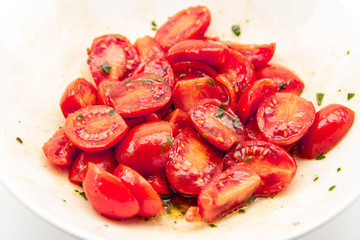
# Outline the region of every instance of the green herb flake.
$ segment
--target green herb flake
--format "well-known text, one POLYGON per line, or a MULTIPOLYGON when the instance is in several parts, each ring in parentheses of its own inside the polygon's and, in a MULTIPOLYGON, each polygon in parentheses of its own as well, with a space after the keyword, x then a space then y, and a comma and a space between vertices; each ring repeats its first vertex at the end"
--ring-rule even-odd
POLYGON ((336 185, 334 185, 330 187, 329 190, 330 191, 334 190, 336 187, 336 185))
POLYGON ((111 67, 108 62, 104 61, 101 65, 101 69, 102 73, 107 74, 109 74, 111 71, 111 67))
POLYGON ((103 226, 108 227, 110 226, 106 224, 103 226))
POLYGON ((338 169, 337 167, 337 172, 340 172, 342 170, 340 166, 338 169))
POLYGON ((87 166, 87 164, 83 164, 82 169, 84 170, 87 166))
POLYGON ((144 217, 144 219, 146 222, 150 220, 152 218, 148 217, 144 217))
POLYGON ((225 110, 227 109, 227 106, 225 104, 221 103, 219 106, 220 109, 225 110))
POLYGON ((241 214, 245 213, 245 209, 240 209, 239 208, 238 213, 242 213, 241 214))
POLYGON ((79 190, 75 189, 74 191, 77 193, 79 193, 79 190))
POLYGON ((326 158, 326 156, 325 155, 321 155, 317 157, 316 156, 316 160, 322 160, 326 158))
POLYGON ((241 33, 240 27, 237 23, 236 25, 232 25, 231 29, 234 34, 239 37, 241 33))
POLYGON ((174 137, 170 136, 166 136, 166 137, 168 141, 167 146, 170 147, 171 147, 173 143, 174 137))
POLYGON ((114 109, 111 109, 109 112, 109 116, 112 117, 113 116, 115 112, 114 109))
POLYGON ((240 120, 238 119, 232 119, 233 124, 235 128, 241 128, 242 124, 240 120))
POLYGON ((204 87, 204 83, 198 83, 194 85, 196 86, 194 87, 200 88, 204 87))
POLYGON ((348 101, 349 100, 353 98, 355 95, 355 93, 348 93, 347 96, 348 101))
POLYGON ((247 91, 246 90, 250 85, 251 84, 247 84, 243 90, 241 91, 243 92, 247 91))
POLYGON ((16 141, 20 143, 21 145, 23 142, 23 141, 20 137, 16 137, 16 141))
POLYGON ((67 201, 64 199, 61 200, 66 203, 67 201))
POLYGON ((218 112, 214 113, 214 116, 220 118, 222 118, 224 115, 224 110, 222 109, 218 112))
POLYGON ((148 80, 143 81, 140 83, 141 85, 146 84, 152 84, 153 80, 148 79, 148 80))
POLYGON ((350 54, 350 50, 348 50, 346 54, 349 55, 350 54))
POLYGON ((120 41, 121 41, 123 40, 119 37, 115 35, 113 35, 114 38, 120 41))
POLYGON ((208 86, 213 87, 211 88, 215 88, 216 87, 216 83, 214 79, 210 78, 209 77, 206 81, 208 86))
POLYGON ((85 192, 78 192, 80 196, 81 196, 86 200, 88 200, 85 194, 85 192))
POLYGON ((320 106, 321 105, 325 94, 323 93, 316 93, 317 105, 320 106))
POLYGON ((316 176, 313 180, 314 182, 318 180, 319 178, 316 176))
POLYGON ((162 149, 161 147, 160 153, 164 153, 166 150, 167 146, 164 144, 162 144, 162 149))
POLYGON ((87 63, 89 63, 93 60, 90 58, 89 58, 87 59, 87 63))
POLYGON ((205 139, 209 136, 208 135, 204 133, 203 136, 205 139))
POLYGON ((131 151, 131 155, 134 155, 134 151, 131 151))
POLYGON ((80 121, 84 120, 83 119, 83 116, 82 115, 78 115, 76 118, 80 121))
POLYGON ((185 77, 187 75, 185 74, 180 74, 179 77, 181 79, 185 77))
POLYGON ((279 91, 285 89, 287 85, 287 83, 285 82, 283 82, 279 85, 278 89, 279 91))
POLYGON ((218 227, 218 226, 212 223, 211 222, 208 226, 212 228, 214 228, 218 227))
POLYGON ((166 71, 168 68, 168 66, 163 66, 162 69, 164 71, 166 71))
POLYGON ((80 83, 78 86, 78 90, 81 90, 82 86, 80 83))
POLYGON ((87 54, 88 53, 90 52, 90 48, 88 46, 86 49, 87 54))
POLYGON ((157 27, 157 25, 155 21, 153 20, 151 23, 151 24, 153 27, 157 27))
POLYGON ((246 162, 250 161, 254 158, 250 156, 251 157, 247 157, 245 160, 245 162, 246 162))

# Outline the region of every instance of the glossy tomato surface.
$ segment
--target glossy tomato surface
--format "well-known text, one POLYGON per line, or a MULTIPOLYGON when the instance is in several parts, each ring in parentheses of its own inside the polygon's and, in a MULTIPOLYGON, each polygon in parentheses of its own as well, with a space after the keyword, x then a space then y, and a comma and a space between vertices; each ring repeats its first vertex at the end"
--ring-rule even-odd
POLYGON ((135 47, 138 51, 140 57, 140 61, 142 62, 148 60, 146 59, 155 58, 163 58, 167 57, 165 51, 160 43, 153 38, 147 35, 145 36, 137 39, 134 44, 135 47))
POLYGON ((183 130, 187 127, 192 127, 193 125, 190 117, 188 113, 180 109, 175 109, 174 111, 167 115, 164 119, 166 121, 168 121, 173 130, 173 135, 174 137, 183 130))
POLYGON ((118 85, 122 82, 114 80, 113 80, 102 80, 98 86, 98 90, 97 93, 98 103, 101 105, 111 106, 110 96, 110 92, 118 85))
POLYGON ((198 78, 205 77, 207 76, 215 79, 218 73, 211 67, 201 62, 195 61, 184 61, 182 62, 174 63, 172 66, 174 72, 174 76, 175 82, 179 81, 180 80, 184 80, 198 78))
POLYGON ((170 185, 166 177, 165 170, 164 168, 160 170, 153 174, 146 176, 146 179, 148 182, 154 189, 157 193, 163 196, 167 196, 171 194, 172 192, 170 185))

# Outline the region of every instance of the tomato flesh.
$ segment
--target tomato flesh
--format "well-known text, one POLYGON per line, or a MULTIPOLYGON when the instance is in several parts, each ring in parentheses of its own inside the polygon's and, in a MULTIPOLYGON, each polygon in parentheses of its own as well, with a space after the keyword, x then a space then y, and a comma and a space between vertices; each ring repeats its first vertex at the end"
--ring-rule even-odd
POLYGON ((179 81, 180 80, 184 80, 198 78, 205 77, 207 76, 215 79, 218 74, 214 69, 207 65, 201 62, 193 61, 182 61, 184 62, 179 62, 172 65, 172 66, 174 73, 175 82, 179 81))
POLYGON ((168 181, 166 177, 165 170, 164 168, 160 170, 153 174, 146 176, 146 179, 148 182, 154 189, 158 194, 165 196, 169 196, 172 192, 168 181))
POLYGON ((147 35, 145 36, 137 39, 134 44, 135 47, 138 51, 141 63, 142 62, 148 60, 146 59, 155 58, 165 58, 166 56, 165 50, 163 48, 160 43, 153 38, 147 35))
POLYGON ((166 121, 168 121, 173 130, 173 136, 175 136, 187 127, 193 127, 191 119, 188 113, 180 109, 175 109, 174 111, 167 115, 164 119, 166 121))

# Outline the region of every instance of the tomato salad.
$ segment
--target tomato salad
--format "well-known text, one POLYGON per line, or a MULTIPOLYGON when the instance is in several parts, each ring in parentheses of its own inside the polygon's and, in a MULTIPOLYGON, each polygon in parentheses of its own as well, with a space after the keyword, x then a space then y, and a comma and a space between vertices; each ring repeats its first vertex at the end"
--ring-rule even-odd
POLYGON ((94 81, 79 78, 68 84, 60 100, 60 108, 67 121, 43 146, 43 151, 49 161, 57 166, 69 168, 69 181, 82 186, 91 206, 102 215, 117 219, 157 216, 165 210, 164 204, 167 200, 184 197, 194 199, 184 213, 187 222, 199 221, 210 223, 221 219, 229 213, 248 205, 256 198, 272 196, 289 186, 297 171, 297 164, 290 152, 297 152, 302 158, 313 159, 331 150, 346 134, 353 124, 355 115, 351 109, 338 104, 328 105, 316 112, 313 103, 300 96, 305 84, 295 73, 284 66, 269 63, 275 53, 276 44, 244 44, 221 40, 217 37, 207 37, 205 33, 211 21, 210 10, 204 6, 193 6, 178 12, 157 29, 154 37, 146 36, 138 38, 133 45, 125 36, 118 34, 105 34, 94 39, 88 51, 88 65, 94 81))

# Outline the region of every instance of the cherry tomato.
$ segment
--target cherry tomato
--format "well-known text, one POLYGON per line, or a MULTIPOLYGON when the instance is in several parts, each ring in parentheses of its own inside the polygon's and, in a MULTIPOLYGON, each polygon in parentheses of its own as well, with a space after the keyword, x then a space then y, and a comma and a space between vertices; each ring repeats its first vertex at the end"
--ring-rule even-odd
POLYGON ((252 140, 260 140, 267 141, 267 139, 263 136, 258 127, 256 116, 251 116, 253 117, 250 117, 246 125, 246 131, 249 139, 252 140))
POLYGON ((321 109, 316 113, 314 122, 305 135, 299 142, 299 148, 301 156, 309 159, 314 158, 326 153, 334 147, 346 134, 350 129, 354 122, 355 114, 352 110, 344 106, 337 104, 331 104, 326 106, 321 109))
POLYGON ((113 108, 102 105, 94 105, 68 115, 65 125, 65 132, 67 136, 74 145, 85 151, 101 151, 109 148, 116 144, 125 134, 128 128, 125 122, 122 118, 113 108))
POLYGON ((213 177, 221 172, 223 167, 222 159, 219 153, 208 145, 202 138, 198 136, 192 128, 187 128, 176 136, 170 150, 168 159, 165 168, 167 178, 173 189, 182 194, 189 195, 197 195, 202 187, 204 187, 213 177))
POLYGON ((84 78, 78 78, 70 83, 66 88, 60 100, 60 107, 63 114, 65 118, 71 113, 88 106, 95 105, 97 102, 97 91, 93 85, 84 78))
POLYGON ((194 206, 190 206, 186 212, 185 214, 185 218, 186 222, 198 222, 202 221, 202 218, 198 211, 198 207, 194 206))
POLYGON ((305 86, 303 82, 295 73, 288 69, 280 65, 276 64, 270 64, 272 65, 267 65, 261 68, 256 71, 257 79, 268 78, 272 79, 277 87, 278 91, 291 91, 296 93, 299 95, 301 94, 305 86))
POLYGON ((180 80, 184 80, 197 78, 206 77, 206 76, 210 77, 214 79, 218 74, 214 69, 207 65, 201 62, 193 61, 182 61, 184 62, 179 62, 172 65, 172 66, 174 73, 175 82, 179 81, 180 80))
POLYGON ((161 198, 148 182, 138 173, 129 167, 125 165, 120 163, 116 168, 113 173, 113 175, 119 178, 125 186, 129 188, 131 192, 136 199, 139 205, 140 209, 137 215, 147 217, 154 216, 164 211, 164 209, 161 198))
POLYGON ((169 149, 173 142, 172 128, 168 122, 162 121, 154 122, 145 123, 131 129, 119 144, 115 148, 115 156, 117 161, 126 165, 143 175, 153 174, 165 166, 166 158, 167 160, 169 149))
POLYGON ((236 165, 226 170, 220 174, 214 177, 212 181, 201 190, 198 197, 198 210, 203 222, 210 223, 216 221, 228 213, 241 206, 246 202, 259 187, 261 182, 259 175, 252 169, 246 166, 236 165))
POLYGON ((204 99, 197 104, 196 107, 192 108, 189 112, 193 125, 195 128, 207 142, 211 143, 214 146, 222 150, 226 150, 230 149, 233 145, 235 143, 243 141, 247 139, 247 136, 244 125, 243 125, 238 117, 225 105, 216 99, 204 99))
POLYGON ((63 128, 57 130, 51 138, 44 144, 42 149, 45 155, 50 162, 58 166, 68 166, 72 164, 79 153, 80 151, 67 137, 63 128))
POLYGON ((95 38, 88 53, 88 62, 90 69, 91 73, 97 86, 102 80, 120 80, 128 77, 138 64, 139 62, 139 57, 138 53, 136 49, 130 42, 126 37, 118 34, 108 34, 95 38))
POLYGON ((314 121, 315 115, 315 109, 313 103, 293 93, 282 92, 278 92, 263 100, 259 105, 257 116, 257 121, 260 132, 265 136, 265 138, 274 143, 281 145, 289 145, 298 141, 307 131, 314 121))
POLYGON ((246 124, 247 122, 249 117, 254 115, 257 111, 258 107, 259 104, 262 99, 268 96, 276 91, 276 88, 274 82, 270 79, 261 79, 256 81, 249 85, 241 95, 237 104, 238 115, 241 121, 246 124))
POLYGON ((71 167, 69 173, 69 178, 71 182, 80 183, 82 183, 86 173, 87 169, 88 163, 91 162, 102 168, 108 172, 112 172, 116 167, 117 163, 114 156, 113 149, 111 149, 113 148, 98 152, 92 152, 82 151, 77 157, 71 167))
POLYGON ((134 44, 135 48, 138 50, 141 62, 148 60, 146 59, 155 58, 165 58, 166 56, 165 50, 163 48, 160 43, 153 38, 147 35, 145 36, 137 39, 134 44))
POLYGON ((105 216, 113 218, 129 218, 134 217, 138 213, 140 208, 138 203, 136 199, 127 187, 123 184, 121 180, 103 169, 95 164, 89 161, 88 169, 83 182, 83 186, 85 194, 90 203, 94 209, 105 216))
POLYGON ((261 185, 256 193, 262 196, 267 196, 272 195, 283 189, 289 185, 295 175, 297 168, 296 163, 290 154, 282 148, 269 142, 261 141, 245 141, 240 143, 235 147, 228 151, 224 158, 224 168, 226 169, 236 165, 246 165, 253 169, 261 178, 261 185))
POLYGON ((109 95, 113 88, 121 83, 120 81, 110 80, 102 80, 98 86, 98 90, 97 93, 98 103, 101 105, 111 106, 110 96, 109 95))
POLYGON ((156 32, 155 39, 163 45, 167 49, 177 43, 186 39, 196 38, 200 38, 203 36, 209 25, 211 20, 211 16, 210 12, 207 7, 203 6, 196 6, 194 7, 190 7, 181 11, 177 13, 173 16, 169 18, 167 22, 162 25, 156 32))
POLYGON ((180 109, 175 109, 174 111, 167 115, 164 119, 166 121, 168 121, 173 130, 173 136, 175 136, 187 127, 193 127, 191 119, 188 113, 180 109))
POLYGON ((146 179, 148 182, 154 189, 157 193, 161 195, 166 196, 170 195, 172 193, 169 182, 167 180, 164 168, 162 168, 162 169, 153 174, 146 176, 146 179))

